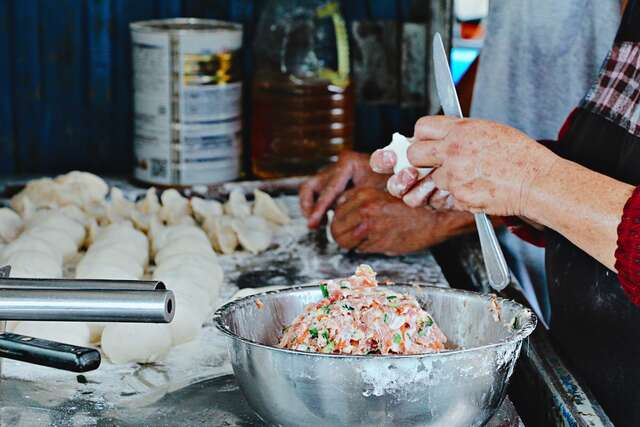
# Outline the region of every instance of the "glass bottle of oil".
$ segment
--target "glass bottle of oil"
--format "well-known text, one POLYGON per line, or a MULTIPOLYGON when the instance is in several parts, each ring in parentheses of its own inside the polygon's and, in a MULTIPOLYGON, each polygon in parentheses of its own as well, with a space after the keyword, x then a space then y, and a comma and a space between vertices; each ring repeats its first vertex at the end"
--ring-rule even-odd
POLYGON ((259 23, 254 46, 255 65, 256 69, 252 89, 252 107, 251 152, 253 173, 258 177, 267 178, 312 174, 324 166, 336 160, 341 151, 352 146, 353 134, 353 90, 349 75, 349 54, 347 33, 337 2, 324 0, 271 0, 267 4, 259 23))

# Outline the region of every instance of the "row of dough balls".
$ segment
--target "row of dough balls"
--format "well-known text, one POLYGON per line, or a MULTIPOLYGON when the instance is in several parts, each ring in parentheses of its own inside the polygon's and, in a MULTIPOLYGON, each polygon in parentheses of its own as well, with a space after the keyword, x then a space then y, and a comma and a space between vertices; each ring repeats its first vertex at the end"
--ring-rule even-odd
POLYGON ((11 277, 27 278, 62 278, 64 262, 73 258, 77 253, 85 238, 86 231, 84 225, 72 217, 79 214, 72 209, 47 209, 35 212, 32 216, 26 218, 21 226, 22 232, 19 236, 2 248, 0 255, 0 263, 12 265, 11 277))
MULTIPOLYGON (((20 230, 25 229, 15 240, 5 246, 0 257, 3 264, 10 264, 12 268, 11 277, 34 278, 61 278, 63 271, 63 263, 74 257, 85 240, 86 231, 82 222, 83 216, 80 211, 71 207, 60 209, 45 209, 30 213, 21 224, 20 230)), ((23 335, 33 336, 76 345, 86 345, 88 341, 88 329, 85 323, 63 322, 11 321, 7 323, 7 330, 23 335)))
POLYGON ((197 337, 203 324, 208 320, 218 296, 223 280, 223 272, 217 261, 207 237, 201 229, 191 224, 179 224, 158 228, 150 235, 156 263, 153 278, 164 282, 166 286, 174 292, 176 303, 175 317, 170 324, 132 324, 118 323, 108 324, 103 331, 101 343, 102 350, 113 363, 148 363, 162 360, 171 347, 191 341, 197 337))

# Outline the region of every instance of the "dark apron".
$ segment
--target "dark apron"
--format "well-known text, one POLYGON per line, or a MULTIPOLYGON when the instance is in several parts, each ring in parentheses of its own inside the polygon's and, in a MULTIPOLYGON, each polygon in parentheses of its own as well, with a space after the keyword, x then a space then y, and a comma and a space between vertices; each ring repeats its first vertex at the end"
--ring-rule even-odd
MULTIPOLYGON (((589 387, 616 426, 640 426, 640 308, 632 304, 624 293, 615 274, 555 232, 546 231, 546 265, 552 311, 551 322, 551 334, 558 349, 577 376, 589 387)), ((640 139, 611 121, 584 109, 578 109, 566 135, 558 144, 560 155, 592 169, 625 182, 635 185, 640 184, 640 139)), ((632 32, 640 28, 640 12, 637 2, 631 1, 629 6, 636 10, 638 18, 632 32)), ((626 14, 618 37, 632 20, 626 14)))

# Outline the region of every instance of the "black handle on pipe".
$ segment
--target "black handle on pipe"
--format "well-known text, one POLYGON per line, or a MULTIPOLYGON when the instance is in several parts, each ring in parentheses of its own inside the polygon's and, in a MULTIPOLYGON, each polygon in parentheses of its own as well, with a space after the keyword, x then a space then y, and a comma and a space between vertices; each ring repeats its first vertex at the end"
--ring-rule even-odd
POLYGON ((0 357, 74 372, 86 372, 94 370, 100 366, 101 358, 99 351, 91 348, 80 347, 11 333, 4 333, 0 335, 0 357))

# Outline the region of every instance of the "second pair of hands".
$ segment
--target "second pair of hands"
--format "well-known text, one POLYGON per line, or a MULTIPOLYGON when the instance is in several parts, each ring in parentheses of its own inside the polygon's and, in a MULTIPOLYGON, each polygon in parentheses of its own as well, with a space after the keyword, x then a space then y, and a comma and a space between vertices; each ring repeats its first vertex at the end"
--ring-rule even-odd
POLYGON ((300 202, 303 213, 308 220, 309 227, 316 228, 321 222, 327 210, 334 206, 335 215, 331 228, 332 236, 341 247, 365 253, 381 253, 389 255, 396 255, 414 252, 437 244, 452 236, 470 230, 474 221, 469 213, 454 211, 438 212, 426 207, 411 208, 401 200, 387 193, 386 189, 388 176, 374 173, 369 165, 369 155, 347 151, 342 154, 337 162, 308 180, 300 187, 300 202))

